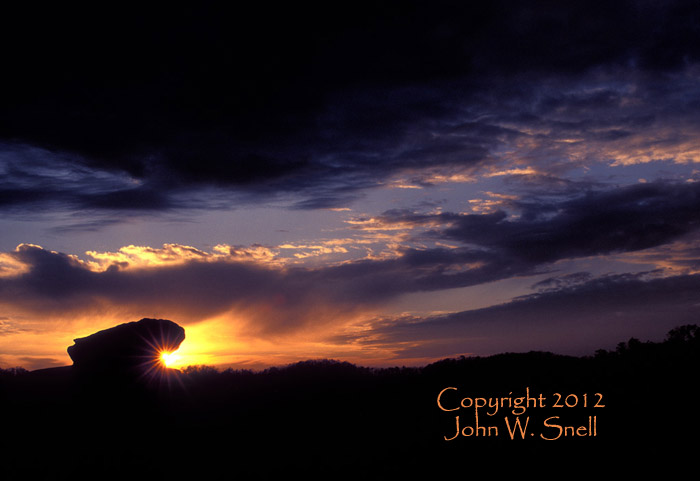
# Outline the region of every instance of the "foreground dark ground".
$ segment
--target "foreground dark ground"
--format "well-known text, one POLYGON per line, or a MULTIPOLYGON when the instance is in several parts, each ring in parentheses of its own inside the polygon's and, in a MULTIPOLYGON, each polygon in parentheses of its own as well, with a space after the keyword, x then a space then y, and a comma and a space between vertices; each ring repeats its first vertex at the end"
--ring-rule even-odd
POLYGON ((670 332, 666 341, 658 343, 625 342, 614 351, 598 351, 594 357, 576 358, 537 352, 445 360, 420 368, 369 369, 334 361, 309 361, 256 373, 199 367, 167 372, 137 382, 127 377, 82 378, 69 367, 30 372, 15 368, 0 371, 0 401, 3 415, 0 479, 284 479, 301 473, 306 479, 466 479, 478 476, 533 475, 546 478, 627 475, 661 467, 668 473, 695 468, 699 444, 698 370, 700 357, 700 333, 696 326, 685 326, 670 332), (441 399, 444 409, 457 409, 462 398, 509 398, 541 396, 538 408, 531 405, 518 417, 529 425, 523 439, 514 425, 513 407, 481 408, 478 424, 498 429, 476 431, 474 436, 456 436, 456 415, 460 416, 461 429, 476 422, 472 406, 445 412, 438 407, 438 394, 446 388, 441 399), (575 428, 560 433, 556 425, 575 428))

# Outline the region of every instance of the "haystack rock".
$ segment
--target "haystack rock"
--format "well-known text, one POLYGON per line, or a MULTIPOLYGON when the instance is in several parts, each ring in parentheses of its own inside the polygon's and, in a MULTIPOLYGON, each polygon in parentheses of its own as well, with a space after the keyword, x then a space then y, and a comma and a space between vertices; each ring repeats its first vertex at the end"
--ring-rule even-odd
POLYGON ((125 323, 118 326, 97 332, 87 337, 75 339, 74 344, 68 348, 68 353, 72 360, 74 369, 83 372, 144 372, 152 369, 157 366, 161 351, 171 352, 177 349, 185 338, 185 332, 183 328, 171 320, 144 318, 137 322, 125 323))

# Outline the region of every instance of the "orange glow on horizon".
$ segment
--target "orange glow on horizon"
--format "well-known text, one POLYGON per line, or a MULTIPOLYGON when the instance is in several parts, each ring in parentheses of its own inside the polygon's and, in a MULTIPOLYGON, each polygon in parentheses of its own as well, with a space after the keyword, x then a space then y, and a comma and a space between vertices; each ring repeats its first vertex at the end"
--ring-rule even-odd
MULTIPOLYGON (((181 322, 186 331, 186 338, 176 350, 173 346, 158 345, 158 340, 153 340, 153 347, 157 353, 149 363, 148 368, 154 370, 165 368, 183 370, 190 366, 209 366, 219 368, 262 370, 274 366, 281 366, 310 359, 337 359, 363 365, 379 366, 396 364, 395 355, 391 350, 380 346, 370 349, 362 345, 335 344, 324 339, 346 326, 365 320, 365 314, 347 314, 347 318, 335 318, 336 312, 321 312, 314 317, 339 319, 337 325, 314 325, 312 329, 301 330, 274 337, 265 337, 265 333, 247 332, 248 327, 255 325, 259 313, 254 309, 247 311, 230 312, 220 316, 193 323, 181 322)), ((74 339, 84 337, 119 324, 119 318, 137 319, 139 314, 126 313, 115 311, 105 315, 91 312, 87 315, 73 317, 69 319, 55 318, 50 321, 22 319, 14 330, 7 329, 4 335, 0 337, 0 368, 19 366, 31 370, 73 364, 65 349, 74 343, 74 339)), ((177 319, 184 316, 172 316, 156 313, 154 317, 177 319)), ((399 361, 403 364, 414 362, 412 359, 399 361)))

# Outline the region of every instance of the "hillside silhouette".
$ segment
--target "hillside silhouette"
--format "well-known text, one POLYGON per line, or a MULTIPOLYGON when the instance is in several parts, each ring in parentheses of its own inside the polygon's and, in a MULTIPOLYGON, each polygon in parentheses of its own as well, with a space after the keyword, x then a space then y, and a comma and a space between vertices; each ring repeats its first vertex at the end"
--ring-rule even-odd
POLYGON ((421 367, 369 368, 333 360, 311 360, 257 372, 196 366, 177 371, 163 368, 148 376, 128 375, 116 368, 124 359, 84 377, 84 369, 71 366, 29 372, 20 368, 0 369, 0 401, 3 411, 2 460, 0 479, 277 479, 303 474, 306 479, 437 479, 447 476, 464 478, 479 475, 550 475, 636 473, 659 467, 668 472, 693 468, 700 417, 697 412, 700 330, 695 324, 674 328, 662 343, 628 340, 610 351, 600 350, 588 357, 572 357, 543 352, 507 353, 493 356, 446 359, 421 367), (497 426, 499 435, 467 436, 456 428, 458 414, 461 428, 475 424, 474 410, 460 405, 476 398, 513 400, 526 394, 546 399, 546 407, 529 406, 519 417, 523 424, 528 418, 529 435, 509 434, 516 417, 513 407, 481 408, 478 421, 484 426, 497 426), (573 426, 565 435, 555 427, 542 428, 547 419, 550 426, 573 426), (436 401, 443 390, 442 407, 436 401))

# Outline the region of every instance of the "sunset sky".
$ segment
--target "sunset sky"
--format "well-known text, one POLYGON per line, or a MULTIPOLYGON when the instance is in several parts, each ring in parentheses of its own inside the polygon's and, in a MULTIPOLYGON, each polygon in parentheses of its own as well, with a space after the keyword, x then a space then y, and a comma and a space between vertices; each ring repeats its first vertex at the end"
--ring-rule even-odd
POLYGON ((575 2, 492 1, 488 2, 255 2, 248 5, 169 7, 167 11, 94 4, 92 12, 63 5, 3 12, 0 39, 3 50, 0 89, 0 367, 41 368, 71 364, 66 351, 72 340, 111 326, 148 317, 171 319, 187 329, 179 354, 181 365, 202 364, 256 369, 314 358, 332 358, 369 366, 420 365, 447 357, 541 350, 585 356, 633 337, 660 342, 671 327, 700 321, 700 7, 696 1, 608 1, 575 2))

